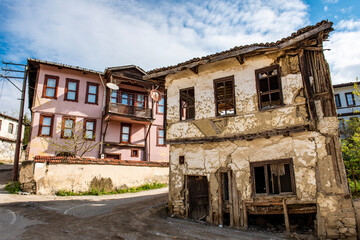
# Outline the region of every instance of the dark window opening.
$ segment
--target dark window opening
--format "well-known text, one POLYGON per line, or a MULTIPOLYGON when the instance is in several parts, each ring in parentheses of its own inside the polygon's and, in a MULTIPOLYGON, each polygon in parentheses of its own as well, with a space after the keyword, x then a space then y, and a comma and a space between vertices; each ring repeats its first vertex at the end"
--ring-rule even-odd
POLYGON ((228 201, 229 199, 229 188, 228 173, 221 173, 222 190, 222 198, 224 201, 228 201))
POLYGON ((307 214, 289 214, 289 219, 290 225, 292 230, 297 231, 295 232, 305 234, 312 233, 316 233, 315 231, 315 227, 316 213, 309 213, 307 214))
POLYGON ((295 186, 293 168, 291 159, 285 160, 279 160, 269 161, 265 163, 259 162, 251 164, 252 168, 252 173, 254 181, 253 185, 255 194, 295 194, 295 186))
POLYGON ((180 120, 193 119, 195 119, 195 101, 194 88, 190 88, 188 89, 180 90, 180 120))
POLYGON ((215 91, 216 115, 219 116, 234 114, 235 114, 235 105, 234 84, 234 76, 229 76, 231 77, 227 77, 219 79, 214 80, 215 91))
POLYGON ((226 226, 230 226, 230 213, 223 213, 223 225, 226 226))
POLYGON ((335 94, 335 100, 336 106, 337 108, 341 107, 341 103, 340 96, 339 94, 335 94))
POLYGON ((9 122, 8 129, 8 133, 13 134, 14 124, 10 123, 9 122))
POLYGON ((106 153, 105 158, 110 159, 120 160, 121 159, 121 155, 119 154, 107 154, 106 153))
POLYGON ((262 110, 280 106, 283 104, 282 96, 281 83, 279 67, 280 66, 276 65, 268 67, 261 69, 255 70, 259 100, 259 108, 262 110))
POLYGON ((179 164, 184 164, 185 160, 185 157, 183 156, 179 156, 179 164))

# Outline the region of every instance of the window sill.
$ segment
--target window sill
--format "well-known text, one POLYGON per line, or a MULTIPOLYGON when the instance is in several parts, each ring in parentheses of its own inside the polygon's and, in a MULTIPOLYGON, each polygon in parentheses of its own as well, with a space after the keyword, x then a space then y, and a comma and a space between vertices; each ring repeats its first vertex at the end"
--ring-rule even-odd
POLYGON ((96 105, 98 105, 98 103, 95 103, 85 102, 85 104, 96 105))
POLYGON ((284 193, 282 194, 255 194, 253 197, 253 199, 275 199, 292 198, 297 197, 297 195, 293 193, 284 193))

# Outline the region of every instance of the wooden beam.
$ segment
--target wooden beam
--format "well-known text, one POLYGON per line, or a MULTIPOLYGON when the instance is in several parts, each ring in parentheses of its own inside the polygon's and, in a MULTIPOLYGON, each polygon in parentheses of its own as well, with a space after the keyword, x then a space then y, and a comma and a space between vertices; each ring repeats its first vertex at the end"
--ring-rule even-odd
POLYGON ((198 67, 200 66, 196 65, 198 66, 195 66, 191 68, 188 69, 190 70, 196 74, 198 74, 198 67))
POLYGON ((241 66, 244 62, 244 60, 243 56, 240 55, 235 57, 240 64, 241 66))
POLYGON ((178 144, 197 143, 218 142, 233 140, 251 140, 261 138, 268 138, 268 137, 293 133, 304 132, 308 127, 308 125, 296 125, 296 126, 281 128, 256 133, 244 134, 235 135, 227 137, 223 137, 213 136, 209 137, 193 138, 168 139, 167 138, 167 143, 170 144, 178 144))
POLYGON ((243 213, 244 225, 243 227, 247 229, 248 227, 248 218, 247 207, 245 203, 245 201, 243 201, 243 213))
POLYGON ((286 229, 286 233, 290 234, 290 224, 289 220, 288 209, 286 203, 286 199, 283 199, 283 207, 284 217, 286 229))

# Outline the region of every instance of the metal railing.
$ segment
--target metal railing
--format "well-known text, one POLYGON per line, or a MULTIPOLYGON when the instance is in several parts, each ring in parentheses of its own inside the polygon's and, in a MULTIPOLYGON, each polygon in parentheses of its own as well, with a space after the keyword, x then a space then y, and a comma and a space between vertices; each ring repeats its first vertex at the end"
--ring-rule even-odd
POLYGON ((152 118, 152 110, 151 108, 147 108, 130 105, 126 105, 118 103, 111 103, 107 105, 107 111, 111 113, 114 113, 122 115, 135 117, 139 118, 150 119, 152 118))

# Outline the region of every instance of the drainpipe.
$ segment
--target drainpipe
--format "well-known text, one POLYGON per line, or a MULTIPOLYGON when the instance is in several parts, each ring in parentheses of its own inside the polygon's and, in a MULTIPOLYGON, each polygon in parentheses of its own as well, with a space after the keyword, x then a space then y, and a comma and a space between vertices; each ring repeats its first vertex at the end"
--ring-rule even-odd
POLYGON ((103 122, 106 109, 106 99, 107 101, 106 94, 106 87, 101 76, 101 74, 99 74, 99 77, 103 86, 104 90, 104 94, 103 98, 102 109, 101 126, 100 131, 100 142, 101 140, 100 146, 99 153, 99 157, 100 159, 104 151, 103 146, 104 146, 104 142, 105 134, 103 136, 103 122))

